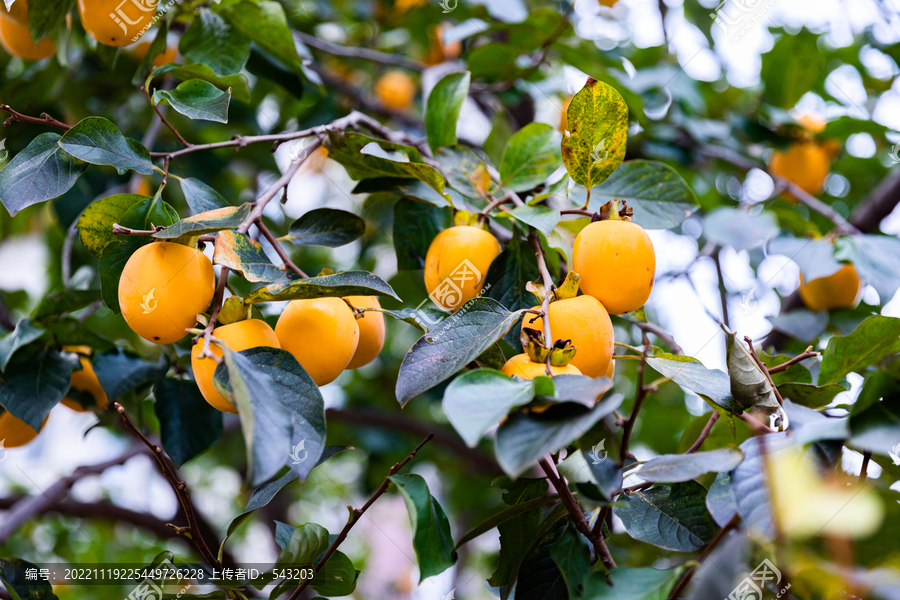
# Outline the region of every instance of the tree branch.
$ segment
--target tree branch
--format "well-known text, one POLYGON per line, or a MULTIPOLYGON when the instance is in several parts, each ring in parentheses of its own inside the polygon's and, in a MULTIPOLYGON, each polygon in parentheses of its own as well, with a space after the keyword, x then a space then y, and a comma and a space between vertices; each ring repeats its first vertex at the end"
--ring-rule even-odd
POLYGON ((331 43, 299 31, 292 31, 294 37, 306 45, 335 56, 363 59, 386 65, 394 65, 418 72, 424 71, 429 65, 406 57, 396 53, 390 54, 366 48, 347 47, 331 43))
POLYGON ((185 149, 192 146, 166 118, 158 106, 153 101, 145 85, 141 85, 141 90, 151 106, 160 120, 175 136, 185 149))
POLYGON ((0 543, 4 543, 24 522, 33 517, 49 510, 64 499, 75 482, 86 476, 100 474, 112 467, 122 465, 133 457, 144 452, 139 446, 135 447, 116 458, 99 464, 82 466, 76 469, 69 475, 60 479, 38 495, 34 496, 24 497, 13 505, 0 527, 0 543))
POLYGON ((684 454, 690 454, 696 452, 702 445, 708 436, 719 417, 719 413, 714 410, 709 419, 697 439, 684 454))
POLYGON ((26 123, 44 125, 58 128, 64 130, 69 130, 72 126, 57 120, 46 113, 41 113, 41 117, 33 117, 25 115, 14 110, 8 104, 1 104, 0 109, 12 115, 4 121, 4 126, 7 127, 14 121, 26 123))
POLYGON ((690 567, 684 574, 672 590, 669 596, 669 600, 677 600, 693 577, 698 567, 711 553, 720 543, 730 531, 736 528, 740 522, 740 516, 736 514, 716 535, 706 547, 698 560, 698 565, 690 567))
POLYGON ((589 525, 583 511, 569 489, 564 477, 557 474, 546 458, 539 460, 540 466, 556 490, 574 523, 577 529, 590 540, 597 555, 608 570, 616 569, 616 564, 603 539, 602 531, 593 531, 589 525))
POLYGON ((789 360, 783 363, 767 368, 769 373, 769 374, 781 372, 787 370, 790 366, 812 357, 819 356, 820 353, 812 350, 812 346, 808 346, 804 352, 789 360))
POLYGON ((117 402, 113 404, 116 410, 121 416, 125 427, 131 432, 145 445, 149 448, 156 459, 164 476, 168 480, 174 491, 185 514, 188 523, 187 530, 190 539, 211 567, 221 569, 222 565, 206 543, 201 533, 197 518, 194 512, 192 501, 184 481, 179 479, 175 470, 168 462, 163 455, 163 449, 149 440, 132 422, 127 415, 123 406, 117 402))
POLYGON ((290 258, 275 237, 261 219, 256 224, 262 235, 267 239, 281 259, 285 266, 291 270, 301 278, 306 278, 309 276, 299 268, 290 258))
POLYGON ((644 384, 644 375, 646 364, 646 356, 649 349, 649 340, 644 336, 644 346, 639 364, 637 368, 637 377, 635 399, 634 405, 630 416, 623 429, 623 434, 620 452, 619 463, 624 464, 625 459, 628 455, 628 448, 631 434, 639 412, 649 389, 644 384))
MULTIPOLYGON (((346 538, 350 531, 372 504, 386 492, 391 482, 389 478, 397 473, 409 462, 414 458, 419 450, 434 437, 430 433, 406 458, 391 468, 388 475, 379 487, 361 508, 355 509, 348 505, 350 515, 347 522, 335 540, 316 565, 315 569, 318 573, 346 538)), ((303 592, 312 580, 312 578, 302 581, 290 596, 288 600, 298 600, 303 592)))
POLYGON ((633 324, 643 331, 648 333, 652 333, 655 335, 668 345, 673 354, 681 355, 683 352, 682 348, 675 342, 674 337, 659 326, 648 322, 634 322, 633 324))

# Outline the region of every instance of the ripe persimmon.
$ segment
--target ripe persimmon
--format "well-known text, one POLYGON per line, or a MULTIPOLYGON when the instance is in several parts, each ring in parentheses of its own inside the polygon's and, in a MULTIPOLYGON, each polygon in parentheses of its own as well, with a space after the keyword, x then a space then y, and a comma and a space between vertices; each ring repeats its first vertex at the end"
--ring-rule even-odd
POLYGON ((637 309, 645 304, 653 288, 655 269, 655 252, 650 238, 643 228, 630 221, 612 219, 598 221, 588 225, 577 235, 573 249, 573 270, 581 276, 581 290, 600 301, 609 314, 623 314, 637 309))
POLYGON ((27 6, 20 0, 14 4, 11 12, 0 12, 0 45, 11 55, 24 60, 34 61, 43 59, 54 55, 56 51, 55 44, 48 36, 36 43, 30 34, 27 22, 27 6))
MULTIPOLYGON (((7 411, 3 411, 0 415, 0 438, 3 442, 4 447, 9 448, 22 446, 33 440, 39 434, 31 426, 16 417, 11 413, 7 411)), ((46 424, 47 418, 43 423, 46 424)))
POLYGON ((466 302, 479 294, 483 285, 484 278, 492 262, 500 253, 501 247, 498 241, 487 231, 479 227, 462 225, 448 228, 440 232, 433 240, 426 254, 424 276, 427 290, 430 296, 438 290, 432 297, 444 308, 455 311, 466 302))
POLYGON ((360 337, 360 331, 353 313, 349 306, 340 298, 317 298, 291 301, 277 321, 275 331, 282 348, 293 355, 319 387, 335 380, 349 364, 357 348, 360 337))
POLYGON ((158 0, 133 0, 124 3, 120 0, 78 0, 78 9, 81 22, 84 29, 90 36, 102 44, 119 47, 128 45, 135 41, 135 36, 141 37, 146 31, 157 12, 158 0))
MULTIPOLYGON (((273 329, 264 321, 257 319, 247 319, 218 327, 213 330, 212 336, 222 342, 231 350, 237 352, 251 348, 265 346, 277 348, 281 347, 278 339, 273 329)), ((203 341, 199 340, 192 348, 191 357, 191 362, 194 378, 203 396, 210 405, 222 412, 237 413, 236 407, 216 390, 213 379, 217 363, 212 357, 199 358, 203 348, 203 341)), ((223 351, 214 343, 210 343, 210 350, 215 356, 222 357, 223 351)))
MULTIPOLYGON (((546 367, 545 363, 541 363, 533 362, 525 352, 514 356, 505 363, 501 370, 502 373, 510 377, 517 376, 527 380, 531 380, 538 376, 546 376, 546 367)), ((551 375, 571 374, 578 375, 583 374, 571 363, 565 366, 550 366, 551 375)))
MULTIPOLYGON (((798 123, 810 134, 790 144, 787 150, 774 150, 771 156, 769 166, 773 174, 786 178, 808 193, 814 195, 819 193, 823 189, 825 181, 830 172, 831 159, 836 149, 833 144, 813 141, 812 135, 823 131, 825 127, 825 122, 810 116, 804 116, 798 119, 798 123)), ((784 194, 790 199, 794 197, 789 191, 784 194)))
MULTIPOLYGON (((381 312, 373 311, 366 311, 356 322, 359 329, 359 342, 347 369, 356 369, 369 363, 376 358, 383 348, 385 340, 385 323, 384 316, 381 312)), ((352 296, 344 299, 356 308, 380 308, 380 304, 377 298, 373 296, 352 296)))
MULTIPOLYGON (((66 346, 62 349, 77 354, 82 368, 76 371, 72 371, 70 389, 87 393, 91 395, 97 408, 104 409, 108 406, 108 397, 99 380, 93 368, 90 358, 91 348, 87 346, 66 346)), ((81 403, 74 399, 66 397, 60 403, 77 412, 86 412, 87 410, 81 403)))
POLYGON ((197 314, 206 311, 214 295, 215 275, 211 262, 204 254, 195 248, 172 242, 155 242, 143 246, 133 253, 125 265, 119 282, 118 299, 122 314, 131 329, 146 340, 159 344, 173 343, 187 335, 187 330, 197 323, 197 314))
POLYGON ((864 284, 859 277, 855 267, 851 264, 846 264, 833 274, 812 280, 806 283, 801 274, 800 279, 799 294, 805 305, 811 310, 816 312, 842 308, 852 308, 857 304, 864 284))
POLYGON ((416 91, 416 84, 408 75, 400 71, 392 70, 381 76, 376 82, 374 88, 375 94, 383 106, 398 111, 405 111, 410 108, 415 97, 416 91))

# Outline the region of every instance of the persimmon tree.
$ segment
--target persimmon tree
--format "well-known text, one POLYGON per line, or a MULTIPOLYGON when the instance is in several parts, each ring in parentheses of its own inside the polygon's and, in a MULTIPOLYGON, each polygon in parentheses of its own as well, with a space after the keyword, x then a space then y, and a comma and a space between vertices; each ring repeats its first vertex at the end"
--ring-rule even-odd
MULTIPOLYGON (((895 563, 900 428, 900 319, 882 313, 900 286, 900 240, 879 228, 900 201, 900 178, 890 170, 888 128, 850 110, 820 120, 801 114, 804 97, 838 101, 821 62, 856 68, 871 100, 891 86, 864 69, 862 47, 893 62, 897 48, 863 31, 849 48, 833 48, 821 33, 773 28, 774 46, 762 56, 761 87, 751 90, 691 80, 666 48, 602 47, 576 32, 588 18, 622 19, 622 7, 544 3, 318 2, 253 0, 144 5, 134 15, 104 1, 5 0, 0 19, 0 109, 6 112, 7 159, 0 170, 3 236, 38 235, 52 254, 47 295, 2 294, 0 430, 11 468, 56 411, 92 412, 99 426, 133 443, 123 455, 80 467, 51 487, 0 498, 0 578, 10 598, 123 597, 135 586, 58 586, 22 579, 22 571, 54 559, 78 565, 114 556, 139 564, 199 566, 207 572, 235 569, 249 519, 263 523, 280 554, 277 563, 256 579, 178 581, 165 598, 365 597, 367 539, 347 548, 356 526, 385 494, 398 494, 408 510, 418 581, 429 597, 554 599, 747 597, 892 597, 900 583, 895 563), (141 455, 151 455, 180 505, 172 524, 107 502, 83 503, 66 498, 75 483, 141 455), (659 318, 675 279, 694 283, 697 269, 710 267, 717 277, 717 308, 708 310, 726 344, 725 371, 693 358, 709 340, 677 339, 659 318), (326 482, 316 476, 341 460, 364 465, 343 527, 330 531, 290 503, 326 482), (243 504, 220 530, 194 504, 186 463, 240 471, 243 504), (755 340, 740 330, 756 289, 773 290, 762 263, 778 255, 799 266, 798 282, 783 294, 769 334, 755 340), (298 211, 310 176, 317 176, 346 201, 298 211), (70 516, 97 535, 105 551, 84 550, 69 543, 70 516), (656 263, 688 242, 692 258, 682 271, 661 271, 656 263), (847 139, 862 134, 880 149, 874 159, 847 152, 847 139), (754 290, 742 289, 729 277, 723 256, 753 274, 754 290), (153 538, 116 536, 110 520, 148 529, 153 538), (457 574, 446 590, 421 583, 451 570, 457 574), (50 523, 54 544, 34 546, 40 523, 50 523), (327 409, 323 386, 346 399, 327 409), (538 120, 549 111, 563 116, 558 127, 538 120), (577 73, 577 87, 561 85, 562 73, 577 73)), ((723 22, 686 5, 683 16, 709 34, 723 22)))

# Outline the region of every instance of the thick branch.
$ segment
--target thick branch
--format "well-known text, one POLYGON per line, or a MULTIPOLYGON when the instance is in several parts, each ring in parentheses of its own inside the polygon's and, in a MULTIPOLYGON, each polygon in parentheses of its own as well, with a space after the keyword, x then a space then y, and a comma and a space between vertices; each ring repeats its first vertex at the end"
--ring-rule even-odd
MULTIPOLYGON (((379 487, 361 508, 355 509, 349 506, 350 514, 348 521, 335 540, 316 565, 315 569, 318 573, 346 538, 350 531, 372 504, 386 492, 391 482, 389 478, 397 473, 409 462, 414 458, 419 450, 433 438, 433 434, 429 434, 406 458, 392 467, 387 476, 379 487)), ((303 592, 312 580, 312 578, 302 581, 290 596, 288 600, 298 600, 303 592)))
POLYGON ((648 391, 648 388, 644 384, 644 375, 646 364, 646 356, 649 349, 649 341, 644 337, 645 342, 640 361, 637 368, 637 377, 635 399, 634 405, 630 416, 623 429, 623 434, 620 452, 620 464, 624 464, 625 459, 628 455, 628 448, 632 431, 638 415, 648 391))
POLYGON ((123 464, 133 457, 143 452, 141 448, 136 447, 116 458, 99 464, 78 467, 73 473, 60 479, 38 495, 23 498, 13 505, 0 526, 0 544, 4 543, 24 522, 51 509, 57 504, 64 500, 72 486, 80 479, 86 476, 100 474, 112 467, 123 464))
POLYGON ((203 538, 185 482, 179 479, 175 470, 164 457, 162 448, 149 440, 132 422, 128 417, 123 406, 118 403, 114 403, 115 410, 121 415, 125 427, 131 432, 144 444, 149 448, 159 464, 162 473, 172 486, 185 514, 188 524, 187 531, 191 540, 211 567, 221 569, 222 566, 203 538))

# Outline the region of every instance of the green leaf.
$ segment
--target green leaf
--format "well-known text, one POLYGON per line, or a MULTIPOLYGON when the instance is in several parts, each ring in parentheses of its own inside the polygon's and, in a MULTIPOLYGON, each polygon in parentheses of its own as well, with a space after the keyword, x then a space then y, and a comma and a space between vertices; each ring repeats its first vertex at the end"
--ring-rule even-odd
POLYGON ((444 177, 433 167, 424 163, 418 149, 353 132, 347 133, 329 130, 325 145, 329 152, 329 157, 344 166, 349 176, 355 180, 370 178, 385 177, 416 178, 425 183, 439 194, 444 194, 444 177))
POLYGON ((157 360, 152 362, 144 359, 137 355, 119 349, 112 352, 95 354, 92 360, 93 367, 101 386, 106 392, 111 402, 123 394, 141 385, 156 381, 166 375, 169 367, 169 362, 165 355, 160 354, 157 360))
POLYGON ((85 324, 75 318, 69 317, 65 318, 55 318, 42 321, 41 325, 51 334, 53 340, 60 346, 74 346, 87 345, 97 352, 106 352, 114 350, 116 346, 112 341, 96 332, 94 327, 85 324))
POLYGON ((647 567, 637 568, 619 567, 607 574, 598 572, 592 575, 585 584, 584 597, 593 600, 661 600, 667 597, 671 588, 675 583, 681 572, 679 568, 663 570, 647 567), (607 582, 607 576, 611 584, 607 582))
POLYGON ((152 174, 157 170, 152 163, 147 149, 137 141, 125 137, 113 123, 101 117, 87 117, 68 130, 58 141, 59 146, 74 157, 92 164, 114 166, 120 175, 131 169, 146 176, 152 174))
POLYGON ((229 204, 221 194, 200 180, 193 178, 178 178, 179 182, 186 201, 192 213, 196 214, 230 206, 229 204))
POLYGON ((714 537, 715 525, 705 505, 706 489, 693 480, 668 486, 659 486, 643 491, 636 491, 629 495, 621 495, 613 509, 614 514, 621 519, 628 534, 636 540, 646 542, 665 549, 682 552, 693 552, 702 548, 714 537))
POLYGON ((342 246, 357 240, 365 234, 366 226, 364 219, 350 212, 331 208, 318 208, 306 213, 291 224, 288 235, 279 239, 288 241, 297 246, 322 246, 334 248, 342 246))
POLYGON ((328 297, 339 297, 361 295, 371 295, 389 297, 399 301, 400 299, 388 284, 373 274, 365 271, 348 271, 335 274, 308 278, 289 282, 275 283, 256 289, 245 297, 245 303, 253 303, 328 297))
POLYGON ((544 182, 563 163, 559 150, 559 133, 549 125, 542 123, 530 123, 514 134, 509 140, 504 151, 499 170, 502 185, 516 192, 529 190, 544 182))
MULTIPOLYGON (((75 0, 29 0, 27 7, 29 32, 34 42, 38 42, 54 32, 64 23, 66 15, 75 7, 75 0)), ((22 3, 26 0, 18 0, 22 3)))
POLYGON ((418 179, 408 179, 393 177, 375 177, 360 181, 354 188, 351 193, 356 194, 369 194, 381 192, 393 193, 407 199, 441 208, 451 207, 451 203, 448 198, 418 179))
POLYGON ((766 434, 761 444, 761 438, 752 437, 742 443, 740 448, 744 454, 744 460, 730 475, 732 493, 740 515, 747 530, 768 540, 773 540, 775 532, 768 480, 768 468, 761 458, 763 453, 767 454, 766 461, 776 460, 774 455, 795 443, 785 432, 766 434))
POLYGON ((823 386, 818 386, 806 383, 786 383, 778 386, 778 391, 785 400, 789 399, 793 402, 809 408, 820 408, 830 403, 837 394, 847 391, 843 386, 836 384, 831 384, 823 386))
POLYGON ((779 230, 777 221, 771 212, 765 211, 755 214, 751 214, 745 209, 734 208, 725 206, 716 209, 706 215, 704 221, 704 234, 713 242, 721 246, 729 246, 738 251, 751 249, 761 245, 765 246, 766 240, 778 234, 779 230))
POLYGON ((601 184, 592 189, 589 209, 599 211, 600 207, 615 198, 626 201, 628 206, 633 209, 633 221, 646 229, 669 229, 677 227, 699 208, 698 200, 688 184, 674 169, 661 162, 641 160, 634 160, 625 162, 601 184))
POLYGON ((259 46, 262 50, 271 55, 293 72, 299 75, 303 74, 302 62, 296 50, 291 32, 282 6, 279 2, 268 0, 258 1, 245 0, 240 2, 235 2, 214 4, 211 9, 222 17, 237 30, 243 33, 259 46))
POLYGON ((41 337, 46 331, 31 322, 31 320, 26 318, 19 321, 14 330, 0 337, 0 370, 5 371, 10 360, 17 351, 27 345, 41 337))
POLYGON ((825 440, 844 440, 850 437, 849 418, 838 418, 827 416, 821 412, 795 404, 785 399, 784 408, 789 418, 791 435, 794 441, 799 444, 808 444, 825 440))
POLYGON ((0 581, 14 600, 59 600, 53 592, 52 586, 48 581, 39 580, 33 583, 26 583, 22 581, 26 569, 35 569, 36 573, 39 569, 38 565, 16 558, 0 558, 0 581))
POLYGON ((30 426, 36 431, 40 431, 43 423, 50 411, 62 400, 69 388, 71 371, 79 367, 78 359, 74 354, 61 352, 50 346, 30 346, 26 349, 16 353, 8 363, 4 379, 0 379, 0 405, 15 416, 30 426))
POLYGON ((404 357, 400 369, 396 386, 396 395, 401 405, 450 377, 480 355, 504 335, 518 318, 521 313, 508 311, 493 299, 485 298, 476 298, 466 303, 462 308, 434 327, 430 332, 419 339, 404 357))
POLYGON ((455 547, 457 548, 487 532, 492 530, 513 519, 529 512, 533 512, 537 509, 536 514, 540 514, 540 508, 558 500, 559 496, 555 494, 544 494, 521 502, 505 509, 484 521, 470 531, 457 542, 455 547))
POLYGON ((565 598, 567 593, 566 580, 551 555, 554 546, 572 519, 566 518, 555 523, 538 537, 531 545, 531 549, 523 559, 518 570, 518 581, 516 585, 516 600, 543 600, 547 598, 565 598))
POLYGON ((542 205, 531 206, 527 205, 511 209, 508 213, 518 220, 536 229, 548 237, 552 234, 561 217, 560 212, 542 205))
POLYGON ((164 53, 167 47, 168 27, 168 19, 162 19, 159 27, 153 40, 150 44, 137 69, 132 77, 131 84, 137 87, 145 84, 147 75, 151 68, 154 59, 164 53))
MULTIPOLYGON (((489 585, 496 587, 508 586, 515 582, 519 565, 531 547, 541 527, 543 510, 542 506, 533 506, 510 519, 498 524, 498 531, 500 535, 500 553, 496 570, 488 580, 489 585)), ((515 482, 502 477, 494 482, 504 490, 503 500, 506 505, 513 507, 532 504, 536 499, 546 498, 549 487, 546 479, 531 479, 519 478, 515 482)))
POLYGON ((83 308, 100 299, 100 290, 75 290, 63 288, 63 289, 47 294, 41 301, 32 313, 32 319, 39 320, 53 316, 57 316, 83 308))
POLYGON ((732 396, 729 375, 717 369, 708 369, 699 361, 695 358, 679 355, 661 353, 647 357, 647 362, 651 367, 662 375, 672 380, 680 386, 694 393, 734 414, 739 414, 744 411, 732 396))
MULTIPOLYGON (((132 254, 140 247, 151 242, 150 238, 139 236, 127 236, 125 240, 111 243, 105 247, 100 260, 101 293, 104 303, 115 313, 119 314, 118 287, 120 278, 125 265, 132 254)), ((125 213, 119 224, 127 228, 146 230, 154 226, 168 226, 179 220, 178 213, 158 196, 146 198, 135 204, 125 213)))
POLYGON ((113 224, 122 222, 129 209, 138 203, 148 198, 137 194, 116 194, 101 198, 93 202, 83 211, 76 224, 82 243, 89 253, 98 258, 101 257, 106 246, 120 238, 112 233, 113 224))
POLYGON ((577 530, 569 519, 562 534, 554 543, 550 551, 550 555, 562 574, 569 594, 571 600, 581 598, 585 583, 591 573, 591 548, 586 539, 577 530))
POLYGON ((208 65, 199 63, 182 65, 171 63, 154 69, 151 74, 153 78, 168 75, 184 81, 195 79, 201 79, 212 84, 221 90, 231 89, 232 97, 236 100, 249 104, 251 100, 251 93, 248 79, 244 74, 238 74, 223 76, 217 75, 208 65))
POLYGON ((732 491, 730 473, 719 473, 709 489, 706 502, 712 516, 717 525, 724 527, 738 512, 737 505, 732 491))
POLYGON ((440 231, 450 226, 451 222, 451 212, 417 201, 402 198, 394 204, 392 236, 397 259, 398 271, 423 269, 428 249, 431 243, 440 231))
POLYGON ((826 330, 829 320, 828 311, 813 312, 803 309, 798 309, 772 317, 766 317, 772 324, 774 328, 804 343, 810 343, 817 339, 826 330))
POLYGON ((639 476, 646 481, 659 482, 681 482, 695 479, 706 473, 713 472, 729 472, 738 466, 743 460, 743 453, 737 448, 727 447, 705 452, 697 452, 690 454, 668 454, 655 457, 646 462, 640 469, 639 476))
POLYGON ((878 293, 882 305, 887 304, 900 286, 900 239, 894 236, 874 235, 863 235, 843 236, 836 241, 835 259, 842 261, 851 262, 856 269, 862 281, 875 288, 878 293))
POLYGON ((272 478, 286 463, 303 481, 315 466, 325 447, 325 423, 323 399, 315 383, 289 352, 275 348, 259 347, 237 353, 225 349, 225 361, 215 371, 216 388, 237 407, 244 432, 251 481, 257 483, 272 478))
POLYGON ((156 232, 152 237, 159 239, 170 239, 207 234, 227 229, 237 229, 249 215, 252 207, 248 202, 237 207, 229 206, 210 210, 182 219, 160 231, 156 232))
POLYGON ((573 181, 589 189, 604 182, 621 164, 625 154, 628 128, 628 108, 623 98, 614 87, 589 77, 585 85, 572 99, 567 110, 567 132, 562 141, 562 158, 567 170, 573 181))
POLYGON ((250 53, 250 37, 223 19, 221 15, 212 12, 206 8, 200 8, 198 13, 187 30, 181 37, 179 44, 179 53, 192 62, 207 65, 217 74, 223 76, 239 73, 246 63, 250 53))
POLYGON ((766 376, 753 358, 747 345, 743 340, 739 340, 736 335, 728 332, 734 339, 729 353, 728 364, 730 379, 730 385, 733 399, 745 409, 756 408, 764 410, 767 414, 771 414, 779 410, 780 405, 775 395, 773 387, 766 376))
POLYGON ((768 103, 781 108, 788 109, 793 108, 802 96, 813 88, 820 77, 820 70, 825 66, 817 44, 818 36, 804 30, 794 34, 782 34, 769 51, 761 55, 761 67, 760 76, 764 84, 765 96, 768 103), (811 61, 811 56, 816 58, 811 61))
POLYGON ((818 386, 838 382, 851 372, 859 372, 888 355, 900 352, 900 319, 876 315, 866 318, 855 331, 848 335, 831 337, 824 352, 818 378, 818 386))
POLYGON ((484 197, 491 185, 490 175, 484 162, 481 157, 468 147, 458 145, 454 146, 437 148, 436 157, 447 178, 449 185, 465 196, 472 198, 484 197))
POLYGON ((223 230, 216 236, 215 249, 212 263, 226 266, 239 273, 250 282, 272 282, 283 278, 285 274, 283 269, 270 262, 261 245, 246 234, 230 230, 223 230))
POLYGON ((157 383, 154 390, 154 411, 160 424, 160 433, 162 444, 168 454, 179 467, 212 446, 221 436, 223 431, 222 414, 205 400, 196 384, 192 381, 183 379, 165 378, 157 383))
POLYGON ((336 550, 315 576, 309 585, 320 595, 337 596, 348 596, 354 592, 359 571, 355 569, 351 560, 343 553, 336 550))
POLYGON ((554 404, 541 413, 513 412, 496 433, 495 448, 498 461, 503 471, 512 476, 518 476, 545 456, 556 452, 583 435, 601 419, 610 414, 620 406, 623 400, 623 394, 614 394, 599 401, 590 409, 579 403, 569 402, 554 404))
POLYGON ((425 126, 427 138, 430 146, 435 153, 439 147, 456 145, 457 141, 456 131, 458 118, 463 104, 468 94, 471 77, 470 73, 466 71, 447 74, 433 87, 428 98, 425 117, 425 126))
POLYGON ((192 79, 183 82, 172 90, 158 89, 153 92, 153 101, 157 106, 162 102, 167 102, 178 112, 192 119, 198 119, 224 123, 228 123, 228 108, 231 97, 231 90, 222 91, 212 84, 201 79, 192 79))
POLYGON ((432 497, 425 481, 421 476, 412 474, 390 476, 389 478, 397 487, 407 506, 413 532, 413 546, 417 556, 420 573, 420 581, 443 572, 456 562, 456 554, 448 520, 438 502, 432 497))
POLYGON ((534 398, 534 382, 515 379, 491 369, 478 369, 459 376, 446 387, 443 398, 443 407, 448 419, 469 447, 475 447, 487 431, 505 417, 510 410, 528 403, 534 398), (485 398, 490 398, 491 402, 485 402, 485 398))
POLYGON ((277 564, 313 564, 317 557, 326 551, 330 545, 328 531, 320 525, 312 523, 308 523, 295 528, 290 539, 279 557, 277 564))
POLYGON ((25 208, 60 196, 71 188, 87 167, 87 163, 72 156, 61 148, 58 143, 61 136, 55 133, 43 133, 34 138, 25 149, 16 154, 0 172, 0 199, 12 217, 25 208))

